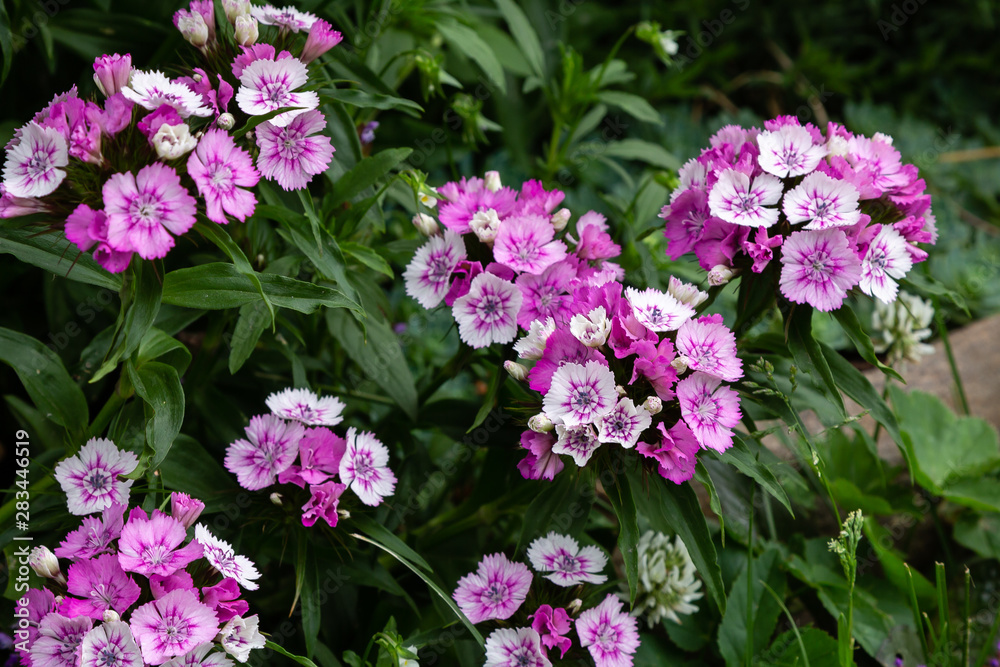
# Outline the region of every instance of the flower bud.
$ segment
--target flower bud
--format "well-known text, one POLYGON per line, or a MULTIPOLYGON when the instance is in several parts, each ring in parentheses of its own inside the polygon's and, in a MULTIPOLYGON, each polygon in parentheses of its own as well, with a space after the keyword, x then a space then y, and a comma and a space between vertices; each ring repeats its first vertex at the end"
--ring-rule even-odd
POLYGON ((433 236, 439 233, 439 227, 437 221, 430 215, 423 213, 419 213, 413 217, 413 223, 419 232, 427 236, 433 236))
POLYGON ((567 612, 571 615, 577 614, 580 610, 582 606, 582 600, 578 598, 568 604, 565 608, 567 612))
POLYGON ((103 622, 108 623, 115 623, 121 621, 119 614, 115 610, 111 609, 106 609, 103 614, 103 622))
POLYGON ((684 355, 679 355, 671 362, 671 366, 678 374, 678 375, 682 374, 688 370, 688 358, 684 355))
POLYGON ((158 156, 162 159, 169 160, 176 159, 193 150, 197 145, 197 139, 190 134, 189 127, 185 124, 173 126, 163 123, 152 139, 153 146, 158 156))
POLYGON ((713 286, 719 286, 727 284, 734 276, 735 272, 729 267, 720 264, 715 266, 709 271, 708 278, 709 284, 713 286))
POLYGON ((554 426, 550 418, 544 413, 539 413, 528 419, 528 427, 533 431, 539 433, 545 433, 551 431, 554 427, 554 426))
POLYGON ((521 364, 511 360, 504 361, 504 367, 511 377, 520 382, 522 382, 526 380, 528 373, 528 368, 521 364))
POLYGON ((222 0, 222 4, 227 18, 231 24, 235 24, 236 19, 241 16, 248 16, 250 12, 250 4, 249 0, 222 0))
POLYGON ((106 97, 110 97, 120 92, 123 87, 129 84, 132 72, 131 57, 128 53, 124 56, 116 54, 99 56, 93 64, 95 84, 106 97))
POLYGON ((217 126, 222 129, 227 131, 232 129, 235 125, 235 118, 231 113, 225 112, 220 115, 216 121, 217 126))
POLYGON ((343 38, 340 32, 332 29, 332 26, 326 21, 319 19, 311 27, 305 44, 299 58, 302 62, 307 64, 319 57, 341 42, 343 38))
POLYGON ((483 243, 491 244, 495 240, 501 222, 496 211, 492 208, 485 211, 478 211, 473 217, 469 224, 470 228, 483 243))
POLYGON ((695 308, 702 303, 708 298, 708 294, 700 290, 694 285, 682 281, 671 275, 668 284, 668 293, 681 303, 695 308))
POLYGON ((349 511, 345 509, 338 509, 337 512, 339 518, 344 520, 348 519, 352 516, 351 515, 349 511))
POLYGON ((283 498, 281 494, 276 492, 272 492, 269 497, 269 500, 275 505, 280 507, 283 503, 283 498))
POLYGON ((65 577, 62 575, 58 561, 52 551, 45 546, 34 547, 29 556, 29 565, 39 576, 55 580, 63 584, 67 583, 65 577))
POLYGON ((553 227, 556 232, 562 231, 566 226, 571 216, 570 212, 567 208, 563 208, 552 215, 551 220, 553 227))
POLYGON ((611 323, 607 316, 603 306, 599 306, 586 315, 578 314, 573 316, 570 321, 570 331, 572 335, 585 345, 592 348, 597 348, 605 343, 611 330, 611 323))
POLYGON ((831 135, 828 139, 826 146, 828 155, 831 156, 846 156, 849 151, 848 141, 843 137, 836 135, 831 135))
POLYGON ((653 395, 648 397, 641 406, 651 415, 658 414, 662 409, 662 400, 657 396, 653 395))
POLYGON ((627 393, 624 387, 620 385, 616 385, 616 391, 619 397, 624 397, 627 393))
POLYGON ((491 192, 497 192, 502 186, 499 172, 494 170, 495 171, 487 171, 484 180, 486 189, 491 192))
POLYGON ((235 22, 235 38, 239 45, 246 46, 251 46, 256 42, 259 36, 259 30, 257 20, 250 16, 245 15, 236 17, 235 22))
POLYGON ((175 13, 173 21, 175 26, 181 33, 185 39, 194 46, 200 48, 204 47, 209 42, 209 28, 203 17, 199 13, 186 10, 179 10, 175 13))
POLYGON ((171 516, 184 525, 185 529, 190 528, 197 520, 205 508, 205 504, 201 501, 193 498, 186 494, 177 492, 171 493, 171 516))

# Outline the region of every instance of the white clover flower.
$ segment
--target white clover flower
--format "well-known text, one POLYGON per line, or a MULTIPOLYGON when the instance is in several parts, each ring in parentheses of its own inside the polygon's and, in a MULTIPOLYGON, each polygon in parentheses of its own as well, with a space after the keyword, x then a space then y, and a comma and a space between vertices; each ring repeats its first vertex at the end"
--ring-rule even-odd
POLYGON ((647 531, 641 537, 637 545, 638 557, 638 590, 632 614, 636 616, 644 616, 649 626, 655 626, 666 618, 681 624, 680 616, 695 613, 698 608, 693 602, 702 598, 701 581, 695 577, 696 569, 684 544, 678 535, 672 539, 667 535, 653 531, 647 531))

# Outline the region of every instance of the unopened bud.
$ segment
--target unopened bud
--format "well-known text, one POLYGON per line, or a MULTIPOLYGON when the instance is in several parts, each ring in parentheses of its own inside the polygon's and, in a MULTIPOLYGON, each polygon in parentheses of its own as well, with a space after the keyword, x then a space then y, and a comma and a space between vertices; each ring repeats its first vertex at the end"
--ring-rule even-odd
POLYGON ((103 614, 103 622, 107 623, 111 623, 120 622, 120 616, 115 610, 111 609, 106 609, 103 614))
POLYGON ((222 129, 227 131, 232 129, 235 124, 235 120, 234 116, 230 113, 226 112, 221 114, 216 121, 217 126, 222 129))
POLYGON ((45 546, 40 546, 32 549, 29 558, 29 565, 39 576, 55 580, 65 585, 66 580, 62 575, 58 561, 52 551, 45 546))
POLYGON ((276 492, 272 492, 269 497, 270 501, 275 505, 280 507, 283 503, 283 498, 281 494, 276 492))
POLYGON ((582 600, 578 598, 570 602, 566 607, 567 612, 571 615, 574 615, 579 612, 582 606, 582 600))
POLYGON ((627 393, 624 387, 620 385, 616 385, 616 391, 619 397, 624 397, 627 393))
POLYGON ((227 18, 231 24, 235 24, 236 19, 241 16, 248 16, 250 12, 250 4, 249 0, 222 0, 222 4, 227 18))
POLYGON ((872 137, 872 141, 878 141, 889 145, 893 145, 893 137, 880 132, 876 132, 872 137))
POLYGON ((678 355, 670 364, 679 375, 682 374, 688 370, 688 358, 684 355, 678 355))
POLYGON ((235 36, 238 43, 243 46, 251 46, 256 42, 259 36, 259 30, 257 20, 250 16, 238 16, 235 20, 235 36))
POLYGON ((734 276, 735 272, 729 267, 720 264, 715 266, 709 271, 708 278, 709 284, 713 286, 719 286, 727 284, 734 276))
POLYGON ((570 211, 566 208, 562 208, 551 216, 551 222, 556 232, 562 231, 566 226, 571 216, 570 211))
POLYGON ((352 516, 351 515, 349 511, 345 509, 338 509, 337 512, 340 519, 348 519, 352 516))
POLYGON ((501 221, 496 211, 492 208, 485 211, 478 211, 473 217, 469 224, 470 228, 483 243, 491 244, 495 239, 498 232, 501 221))
POLYGON ((203 16, 196 12, 190 12, 182 9, 175 18, 175 25, 182 34, 185 39, 194 46, 199 48, 203 47, 207 44, 209 37, 209 28, 203 16))
POLYGON ((702 303, 708 298, 708 294, 698 289, 695 285, 684 282, 671 275, 668 282, 668 293, 681 303, 695 308, 702 303))
POLYGON ((197 520, 205 509, 205 505, 202 501, 193 498, 186 494, 178 492, 171 493, 171 516, 178 521, 187 529, 191 527, 197 520))
POLYGON ((424 213, 418 213, 412 220, 414 225, 418 231, 426 236, 435 236, 439 231, 438 222, 431 216, 424 213))
POLYGON ((554 426, 550 418, 544 413, 539 413, 528 419, 528 426, 533 432, 542 433, 550 432, 554 427, 554 426))
POLYGON ((491 192, 497 192, 502 186, 500 176, 498 171, 487 171, 485 175, 485 188, 491 192))
POLYGON ((650 415, 658 414, 662 409, 662 400, 656 395, 647 397, 642 406, 650 415))
POLYGON ((529 369, 525 366, 512 360, 508 360, 504 362, 504 367, 511 377, 520 382, 526 381, 529 369))

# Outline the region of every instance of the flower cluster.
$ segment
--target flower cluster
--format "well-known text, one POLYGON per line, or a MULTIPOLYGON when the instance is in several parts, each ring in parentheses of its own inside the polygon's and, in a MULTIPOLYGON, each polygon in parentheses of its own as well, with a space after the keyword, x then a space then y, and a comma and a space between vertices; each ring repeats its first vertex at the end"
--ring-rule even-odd
POLYGON ((726 126, 712 137, 710 147, 680 168, 680 184, 662 211, 668 243, 667 254, 674 259, 693 251, 714 284, 721 284, 740 271, 764 272, 773 259, 780 258, 779 290, 789 301, 808 304, 822 311, 837 310, 853 287, 885 303, 895 300, 900 279, 928 254, 918 244, 934 244, 938 233, 924 184, 915 165, 904 164, 890 137, 879 133, 870 138, 850 133, 841 125, 829 123, 826 134, 811 124, 801 125, 795 117, 783 116, 764 123, 764 129, 726 126))
POLYGON ((932 334, 930 326, 934 319, 935 313, 932 303, 904 291, 900 291, 896 302, 889 304, 876 303, 872 318, 873 342, 878 353, 886 353, 891 365, 903 360, 919 362, 921 357, 934 353, 934 347, 924 342, 932 334))
MULTIPOLYGON (((578 646, 587 649, 596 667, 626 667, 633 664, 632 656, 640 645, 635 619, 623 611, 621 601, 609 594, 597 605, 580 613, 583 602, 578 598, 567 604, 557 606, 564 591, 545 586, 536 587, 532 601, 543 600, 530 615, 522 610, 534 577, 526 565, 510 561, 502 553, 485 556, 475 571, 460 579, 452 597, 473 624, 488 621, 511 621, 490 634, 486 642, 486 667, 551 667, 550 651, 558 650, 560 660, 583 656, 582 651, 574 651, 570 632, 575 628, 578 646)), ((533 569, 556 586, 564 588, 604 583, 608 577, 600 573, 607 565, 607 556, 596 546, 582 546, 571 537, 553 532, 530 543, 527 555, 533 569)))
POLYGON ((161 72, 133 69, 131 55, 103 55, 94 62, 94 81, 105 98, 101 104, 81 98, 76 88, 57 96, 26 125, 18 129, 7 147, 0 194, 0 219, 42 212, 51 225, 110 272, 124 272, 134 255, 147 259, 163 258, 201 216, 223 225, 232 220, 244 221, 255 212, 257 200, 251 189, 263 178, 276 181, 283 189, 300 189, 330 164, 334 149, 329 138, 320 134, 326 126, 316 93, 300 90, 309 80, 307 64, 337 44, 342 37, 324 21, 290 8, 252 7, 247 0, 222 0, 230 25, 216 27, 213 0, 192 0, 190 8, 176 12, 174 24, 205 57, 205 68, 194 67, 187 76, 172 79, 161 72), (260 41, 258 23, 276 26, 273 36, 286 46, 294 44, 284 33, 309 31, 296 55, 260 41), (231 132, 238 122, 293 107, 259 124, 254 133, 231 132))
POLYGON ((395 490, 396 478, 388 466, 388 449, 371 433, 349 428, 345 440, 327 427, 341 423, 344 404, 335 397, 321 398, 306 389, 287 389, 268 396, 266 403, 272 413, 253 417, 246 429, 246 437, 229 444, 225 458, 225 467, 236 476, 240 485, 249 490, 260 490, 276 484, 292 484, 309 491, 309 499, 302 507, 302 524, 311 528, 321 517, 333 528, 338 524, 338 507, 341 496, 349 487, 365 506, 377 506, 395 490))
POLYGON ((644 615, 648 626, 654 626, 666 619, 681 623, 679 616, 695 613, 698 608, 692 603, 702 598, 701 581, 695 577, 696 569, 684 544, 678 535, 672 540, 667 535, 653 531, 647 531, 641 537, 637 545, 638 557, 638 587, 634 612, 637 616, 644 615))
POLYGON ((232 658, 245 663, 253 649, 265 648, 265 640, 258 630, 258 615, 246 616, 250 605, 241 598, 241 589, 256 590, 259 574, 253 563, 196 521, 205 507, 201 501, 180 493, 172 494, 169 514, 154 509, 150 514, 137 507, 128 508, 130 482, 122 482, 118 477, 136 466, 135 457, 102 438, 89 441, 79 454, 60 463, 55 475, 66 494, 70 513, 84 516, 79 527, 69 533, 54 552, 45 547, 35 547, 28 561, 36 573, 48 580, 45 588, 29 590, 17 603, 22 622, 16 633, 16 645, 22 665, 38 667, 73 667, 162 665, 166 667, 233 666, 232 658), (59 560, 70 561, 65 575, 59 560))

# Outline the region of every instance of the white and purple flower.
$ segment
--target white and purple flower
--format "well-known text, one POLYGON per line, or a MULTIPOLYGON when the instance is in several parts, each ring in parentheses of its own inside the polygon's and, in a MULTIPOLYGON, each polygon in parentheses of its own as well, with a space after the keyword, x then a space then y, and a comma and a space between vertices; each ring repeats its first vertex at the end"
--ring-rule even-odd
POLYGON ((378 506, 384 498, 392 495, 397 479, 388 466, 388 449, 372 433, 366 432, 359 433, 352 426, 347 433, 347 448, 340 462, 339 471, 340 478, 367 506, 378 506))
POLYGON ((883 225, 869 245, 861 264, 861 273, 859 285, 863 292, 880 300, 885 303, 892 303, 896 298, 898 287, 896 280, 903 278, 912 267, 912 260, 906 241, 900 233, 888 225, 883 225))
POLYGON ((144 661, 151 665, 159 665, 173 657, 182 655, 203 644, 214 640, 219 630, 219 621, 215 612, 199 601, 195 592, 188 589, 177 589, 136 609, 130 618, 131 631, 140 647, 144 661))
POLYGON ((855 225, 860 219, 861 214, 858 204, 860 194, 856 188, 846 181, 834 179, 822 172, 814 172, 805 177, 800 184, 786 193, 783 202, 783 210, 790 223, 808 222, 804 229, 822 229, 832 227, 855 225))
POLYGON ((133 70, 128 85, 122 86, 120 91, 124 98, 152 112, 163 105, 171 106, 183 119, 191 116, 208 117, 214 115, 212 109, 204 105, 201 96, 184 83, 171 80, 160 71, 133 70))
POLYGON ((664 293, 652 288, 641 291, 631 287, 625 287, 625 293, 626 299, 632 307, 634 315, 638 322, 651 331, 662 332, 676 330, 686 321, 695 315, 695 308, 681 302, 669 293, 664 293))
POLYGON ((535 540, 528 547, 527 556, 533 568, 547 579, 560 586, 568 587, 583 583, 600 584, 607 580, 607 576, 601 573, 608 561, 607 557, 597 546, 585 546, 581 548, 578 542, 571 537, 554 532, 535 540))
POLYGON ((825 144, 815 144, 809 131, 800 125, 786 124, 773 131, 765 131, 758 134, 757 141, 760 152, 758 163, 765 172, 780 177, 791 177, 800 176, 812 172, 827 153, 825 144))
POLYGON ((239 439, 228 446, 224 462, 226 469, 237 475, 239 484, 249 490, 257 490, 265 488, 275 483, 277 475, 292 465, 298 453, 298 445, 305 432, 303 425, 297 421, 287 422, 275 415, 260 415, 252 418, 246 430, 247 439, 239 439))
POLYGON ((335 426, 343 420, 342 413, 345 405, 339 398, 330 396, 321 398, 314 393, 306 389, 289 388, 278 392, 270 394, 266 400, 266 404, 275 416, 285 419, 299 422, 311 426, 335 426))
POLYGON ((256 590, 259 586, 254 580, 258 579, 260 575, 250 558, 236 554, 230 544, 212 535, 204 525, 198 523, 195 527, 195 538, 202 546, 206 560, 224 577, 235 580, 239 585, 248 590, 256 590))
POLYGON ((515 285, 491 273, 481 273, 473 279, 468 293, 453 302, 453 315, 459 327, 459 336, 463 342, 474 348, 481 348, 496 343, 510 343, 517 335, 517 316, 522 304, 522 295, 515 285))
POLYGON ((118 449, 111 440, 94 438, 87 442, 77 455, 64 460, 55 467, 54 477, 67 495, 68 510, 75 515, 85 515, 104 510, 114 504, 127 505, 133 480, 120 481, 118 477, 132 472, 138 464, 138 460, 134 454, 118 449))
POLYGON ((297 116, 315 108, 319 105, 319 98, 316 92, 294 92, 309 80, 306 65, 294 57, 279 60, 260 59, 249 64, 242 72, 240 78, 241 85, 236 94, 236 101, 241 110, 251 116, 260 116, 286 107, 298 107, 272 117, 269 121, 274 127, 286 127, 297 116))
POLYGON ((821 311, 831 311, 840 307, 849 289, 858 283, 861 277, 861 262, 842 231, 835 229, 802 231, 792 233, 782 246, 782 268, 779 284, 782 293, 790 300, 796 303, 807 303, 821 311))
POLYGON ((651 423, 651 414, 641 405, 636 407, 630 398, 622 398, 611 412, 597 420, 598 438, 602 443, 617 443, 626 448, 634 447, 642 433, 651 423))
POLYGON ((582 646, 588 649, 597 667, 626 667, 633 664, 632 654, 637 650, 640 643, 636 619, 622 610, 623 603, 611 593, 598 606, 582 612, 574 624, 582 646))
POLYGON ((614 375, 607 366, 597 361, 588 361, 585 365, 574 363, 567 363, 557 369, 552 377, 550 386, 543 399, 543 411, 556 423, 561 423, 568 427, 594 423, 600 418, 610 413, 616 405, 618 397, 614 375))
POLYGON ((533 576, 525 565, 509 561, 501 552, 484 557, 479 564, 476 572, 470 573, 461 578, 452 596, 459 607, 472 623, 479 623, 486 620, 504 620, 510 618, 525 601, 533 576))
POLYGON ((551 663, 541 645, 541 638, 537 631, 531 628, 502 628, 494 631, 488 636, 485 644, 486 654, 486 661, 483 667, 551 667, 551 663))
POLYGON ((442 235, 433 236, 420 248, 416 252, 403 274, 407 294, 415 299, 425 308, 430 309, 440 304, 450 289, 452 273, 459 263, 466 258, 466 249, 461 235, 446 229, 442 235))
POLYGON ((20 139, 8 148, 7 155, 3 171, 3 184, 7 195, 11 197, 30 198, 45 196, 55 191, 66 177, 65 168, 68 164, 68 145, 65 137, 56 129, 32 122, 20 130, 20 139))
POLYGON ((721 379, 700 372, 696 372, 677 383, 676 392, 683 419, 703 447, 723 452, 732 445, 732 428, 739 423, 741 416, 738 394, 727 386, 721 386, 721 379))
POLYGON ((750 177, 734 169, 727 169, 720 174, 708 197, 711 214, 724 221, 735 224, 752 227, 769 227, 777 222, 779 212, 777 208, 769 208, 780 201, 783 187, 779 179, 769 174, 760 174, 751 181, 750 177))

